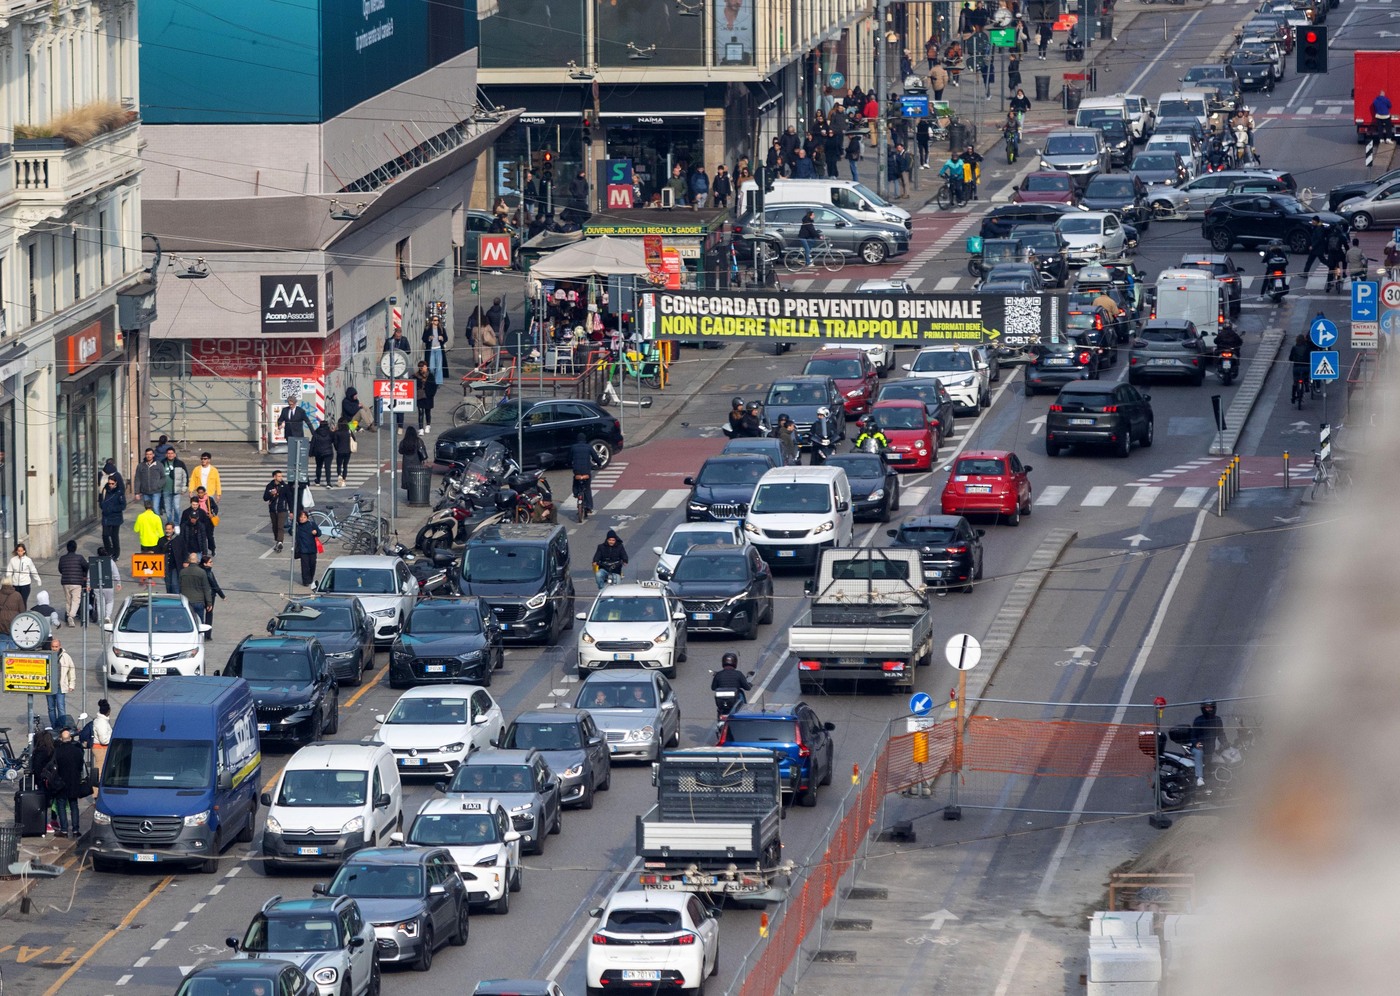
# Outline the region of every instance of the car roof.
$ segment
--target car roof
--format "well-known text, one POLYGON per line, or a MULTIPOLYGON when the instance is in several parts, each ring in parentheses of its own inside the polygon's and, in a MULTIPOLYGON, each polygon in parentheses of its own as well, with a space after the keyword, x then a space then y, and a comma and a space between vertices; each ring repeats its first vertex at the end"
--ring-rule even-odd
POLYGON ((468 694, 485 686, 476 683, 454 682, 450 684, 443 684, 437 683, 412 687, 401 693, 396 701, 428 698, 451 697, 460 697, 468 694))
MULTIPOLYGON (((713 462, 720 463, 749 463, 757 461, 765 463, 772 467, 772 460, 764 453, 758 450, 748 449, 750 450, 738 450, 714 455, 706 458, 702 467, 713 462)), ((741 440, 733 440, 730 442, 737 442, 741 440)))
POLYGON ((346 860, 366 863, 381 864, 414 865, 421 864, 441 848, 437 846, 422 846, 408 845, 391 847, 365 848, 354 852, 346 860))
POLYGON ((274 981, 287 966, 289 962, 281 960, 249 958, 215 961, 196 966, 185 978, 205 976, 214 976, 231 975, 236 978, 274 981))
MULTIPOLYGON (((606 669, 594 672, 582 682, 581 686, 617 683, 623 684, 640 680, 652 682, 657 672, 653 670, 623 669, 606 669)), ((737 548, 731 547, 712 547, 712 549, 721 549, 732 550, 737 548)))
POLYGON ((673 535, 694 532, 711 532, 717 529, 728 529, 733 530, 737 523, 733 522, 686 522, 675 525, 669 535, 673 535))
MULTIPOLYGON (((496 748, 482 748, 471 753, 462 764, 469 765, 504 764, 526 764, 539 753, 536 748, 522 749, 496 748)), ((613 673, 604 670, 598 674, 613 673)))
POLYGON ((446 813, 477 812, 493 813, 506 808, 499 799, 489 795, 473 795, 465 793, 455 793, 449 796, 439 796, 431 797, 422 804, 415 815, 437 815, 446 813))
POLYGON ((902 278, 871 278, 863 281, 856 288, 855 293, 870 293, 884 291, 896 291, 908 293, 911 289, 908 281, 902 278))
POLYGON ((1144 324, 1141 331, 1146 331, 1156 328, 1164 328, 1174 330, 1184 330, 1195 324, 1189 319, 1177 317, 1160 317, 1151 319, 1144 324))
POLYGON ((287 898, 275 897, 264 905, 260 912, 270 918, 300 918, 315 915, 326 915, 336 911, 336 907, 346 905, 355 901, 348 897, 334 897, 314 896, 309 898, 287 898))
POLYGON ((648 597, 663 597, 666 593, 665 584, 658 582, 620 582, 609 585, 598 593, 599 597, 603 596, 614 597, 631 597, 635 598, 648 597))
POLYGON ((1228 261, 1233 263, 1233 258, 1225 253, 1204 253, 1189 252, 1182 254, 1180 265, 1184 266, 1197 265, 1201 263, 1222 264, 1228 261))
POLYGON ((605 912, 620 907, 630 908, 645 907, 659 907, 680 911, 684 910, 690 899, 690 894, 682 891, 672 892, 648 889, 624 890, 616 892, 607 902, 605 912))
POLYGON ((344 741, 320 741, 300 748, 287 762, 284 770, 300 770, 325 768, 368 769, 375 756, 386 749, 382 744, 344 741))
POLYGON ((923 402, 917 399, 897 399, 878 400, 873 407, 876 409, 911 409, 916 408, 923 410, 925 406, 923 402))
POLYGON ((483 540, 490 541, 501 541, 529 545, 544 545, 552 539, 556 532, 564 530, 562 526, 542 523, 497 523, 484 528, 469 540, 469 545, 483 540))
POLYGON ((548 980, 528 979, 487 979, 479 981, 471 996, 545 996, 554 991, 552 982, 548 980))
MULTIPOLYGON (((749 544, 734 544, 706 543, 693 545, 682 554, 681 559, 698 552, 718 556, 747 557, 749 553, 749 544)), ((635 676, 635 671, 626 669, 616 672, 598 672, 599 674, 612 673, 622 676, 630 674, 635 676)))
POLYGON ((1011 451, 1006 450, 988 449, 974 450, 964 451, 957 459, 978 458, 1005 459, 1013 455, 1011 451))
POLYGON ((238 644, 234 650, 260 650, 264 651, 295 650, 303 653, 309 650, 312 644, 320 644, 316 636, 283 635, 281 636, 245 636, 238 644))
POLYGON ((836 348, 824 348, 808 357, 808 361, 820 358, 853 358, 868 357, 868 353, 863 350, 853 348, 840 347, 836 348))
POLYGON ((953 528, 965 519, 961 515, 924 515, 916 516, 906 520, 901 524, 901 528, 953 528))
POLYGON ((541 723, 546 724, 566 722, 570 721, 577 722, 583 715, 587 714, 587 710, 572 708, 556 708, 545 710, 531 710, 522 712, 513 719, 511 723, 541 723))
POLYGON ((764 703, 746 703, 735 708, 730 715, 736 718, 753 719, 765 719, 777 721, 792 720, 796 718, 798 708, 807 705, 801 702, 766 702, 764 703))
POLYGON ((384 555, 346 555, 337 557, 329 563, 331 568, 344 568, 367 569, 371 568, 384 569, 391 569, 400 561, 399 557, 384 555))
MULTIPOLYGON (((339 608, 345 607, 347 603, 347 597, 342 594, 327 594, 317 593, 314 597, 290 598, 285 604, 289 606, 298 606, 302 609, 321 609, 330 607, 339 608)), ((296 614, 293 610, 284 607, 276 615, 287 615, 296 614)))

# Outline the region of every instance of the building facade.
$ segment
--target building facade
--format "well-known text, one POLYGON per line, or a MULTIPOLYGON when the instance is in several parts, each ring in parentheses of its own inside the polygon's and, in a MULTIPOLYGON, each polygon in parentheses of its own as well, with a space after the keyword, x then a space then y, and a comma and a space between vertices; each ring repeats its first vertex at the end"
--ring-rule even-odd
POLYGON ((208 0, 142 0, 142 71, 145 88, 146 219, 176 280, 161 277, 149 375, 150 431, 179 439, 279 444, 275 418, 284 398, 294 397, 316 417, 334 413, 351 385, 368 405, 383 340, 397 323, 417 349, 427 317, 438 313, 451 330, 462 325, 452 314, 453 266, 467 238, 467 200, 480 155, 511 122, 511 116, 481 111, 476 92, 478 19, 469 0, 310 0, 303 4, 253 0, 231 5, 208 0))

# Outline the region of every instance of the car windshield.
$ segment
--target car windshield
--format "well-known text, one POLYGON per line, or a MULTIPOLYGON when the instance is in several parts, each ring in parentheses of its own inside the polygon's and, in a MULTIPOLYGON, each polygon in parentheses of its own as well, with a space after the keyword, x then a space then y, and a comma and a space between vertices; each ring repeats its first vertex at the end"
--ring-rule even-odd
POLYGON ((107 788, 135 789, 152 788, 194 790, 208 790, 211 784, 213 743, 203 741, 113 738, 102 772, 102 785, 107 788))
POLYGON ((288 651, 273 651, 245 650, 239 652, 241 676, 251 684, 263 686, 280 685, 284 686, 309 684, 312 680, 312 666, 308 654, 303 648, 288 651))
POLYGON ((893 205, 888 201, 872 190, 864 185, 856 182, 852 188, 868 201, 873 204, 880 207, 889 207, 893 205))
POLYGON ((332 881, 328 890, 332 895, 362 899, 389 898, 417 898, 423 895, 423 869, 415 864, 378 864, 351 859, 342 865, 332 881))
POLYGON ((162 633, 192 633, 196 629, 190 613, 179 601, 159 602, 154 603, 154 613, 145 602, 130 604, 117 625, 118 632, 127 633, 144 633, 151 631, 162 633))
POLYGON ((771 466, 766 462, 757 460, 734 461, 719 460, 705 462, 697 478, 699 484, 708 486, 727 485, 754 485, 771 466))
POLYGON ((683 929, 679 911, 656 907, 648 907, 639 909, 613 909, 609 913, 603 929, 618 933, 664 933, 683 929))
POLYGON ((500 836, 496 822, 490 815, 474 813, 435 813, 419 815, 415 818, 407 837, 407 843, 425 846, 445 846, 478 845, 499 842, 500 836))
POLYGON ((814 358, 808 362, 803 371, 804 375, 830 376, 835 379, 859 379, 863 376, 861 364, 855 359, 834 359, 814 358))
POLYGON ((1076 392, 1062 394, 1057 400, 1058 405, 1076 405, 1088 408, 1104 408, 1114 405, 1115 401, 1111 392, 1076 392))
POLYGON ((468 720, 468 700, 462 696, 445 697, 406 697, 399 700, 386 718, 386 725, 465 725, 468 720))
POLYGON ((683 554, 693 546, 714 544, 735 545, 735 535, 732 530, 694 531, 686 531, 673 533, 664 550, 665 554, 674 555, 683 554))
POLYGON ((704 582, 716 582, 745 581, 749 578, 744 559, 738 556, 725 556, 709 554, 691 553, 681 558, 673 572, 673 580, 683 582, 693 581, 704 582))
POLYGON ((1130 176, 1113 176, 1101 174, 1086 186, 1085 197, 1120 197, 1130 199, 1136 195, 1133 181, 1130 176))
POLYGON ((1271 198, 1273 206, 1280 208, 1287 214, 1294 215, 1309 213, 1308 209, 1299 201, 1291 196, 1278 195, 1271 198))
POLYGON ((1128 134, 1127 123, 1120 118, 1115 118, 1099 122, 1097 126, 1108 138, 1116 140, 1126 140, 1128 134))
POLYGON ((1186 158, 1191 155, 1191 143, 1188 138, 1182 137, 1167 136, 1161 138, 1155 137, 1150 141, 1153 145, 1171 150, 1186 158))
POLYGON ((1058 234, 1052 229, 1043 229, 1032 231, 1018 227, 1016 234, 1026 246, 1038 252, 1058 252, 1060 248, 1058 234))
POLYGON ((439 602, 427 601, 417 603, 404 627, 404 632, 411 635, 451 633, 480 633, 482 629, 479 611, 474 603, 465 604, 451 600, 439 602))
POLYGON ((459 768, 449 787, 449 791, 476 794, 503 792, 518 793, 534 791, 534 780, 532 770, 528 765, 514 764, 467 764, 459 768))
POLYGON ((392 569, 378 568, 365 568, 331 567, 325 573, 317 590, 338 594, 375 595, 392 594, 396 593, 395 573, 392 569))
POLYGON ((517 424, 520 416, 520 404, 508 401, 503 401, 479 419, 480 423, 490 425, 506 425, 513 426, 517 424))
POLYGON ((960 350, 935 350, 918 353, 911 366, 912 372, 932 372, 945 371, 952 372, 973 370, 973 365, 970 353, 960 350))
POLYGON ((654 689, 649 682, 607 682, 584 683, 576 699, 575 706, 579 708, 598 709, 653 709, 656 705, 654 689))
POLYGON ((957 530, 947 527, 919 526, 905 526, 899 530, 898 539, 905 544, 921 546, 945 546, 953 542, 957 537, 957 530))
POLYGON ((364 805, 367 798, 367 774, 364 770, 315 768, 317 769, 290 769, 284 773, 280 790, 276 799, 276 805, 294 807, 355 807, 364 805))
POLYGON ((893 407, 877 409, 874 414, 882 428, 905 429, 924 429, 927 424, 927 415, 922 407, 908 407, 893 407))
POLYGON ((1062 234, 1081 234, 1096 235, 1101 233, 1102 225, 1102 219, 1097 217, 1066 216, 1057 223, 1062 234))
POLYGON ((1249 64, 1266 63, 1272 61, 1269 51, 1259 47, 1248 47, 1238 50, 1231 61, 1236 64, 1249 64))
POLYGON ((795 720, 789 719, 774 719, 734 717, 730 716, 725 725, 724 743, 796 743, 798 738, 795 720))
POLYGON ((1161 343, 1178 344, 1189 340, 1189 333, 1183 330, 1178 330, 1155 328, 1146 328, 1140 332, 1138 338, 1149 343, 1161 343))
POLYGON ((1197 66, 1189 69, 1183 78, 1184 82, 1195 82, 1210 79, 1223 79, 1225 75, 1223 69, 1217 66, 1197 66))
POLYGON ((290 606, 276 618, 276 627, 280 632, 297 633, 335 633, 350 634, 353 628, 353 619, 351 609, 348 605, 320 607, 304 612, 297 612, 290 606))
POLYGON ((976 457, 978 458, 962 458, 956 461, 953 471, 953 476, 1002 476, 1005 472, 1004 461, 998 458, 976 457))
POLYGON ((661 622, 667 619, 665 598, 653 596, 615 596, 601 595, 596 599, 589 616, 590 621, 608 623, 661 622))
POLYGON ((1159 153, 1148 153, 1137 156, 1130 167, 1130 171, 1162 170, 1175 171, 1176 167, 1176 158, 1175 154, 1159 153))
POLYGON ((851 453, 828 458, 825 462, 825 466, 838 467, 844 470, 850 479, 883 479, 886 472, 886 464, 879 455, 865 453, 851 453))
POLYGON ((508 730, 503 740, 502 746, 507 749, 568 750, 582 747, 578 725, 574 722, 550 723, 516 722, 508 730))
POLYGON ((260 915, 252 923, 242 943, 242 950, 250 954, 337 950, 343 946, 337 918, 333 917, 313 917, 302 919, 276 917, 270 918, 260 915))
POLYGON ((785 382, 775 382, 770 387, 765 403, 768 408, 778 409, 786 405, 820 405, 828 401, 827 392, 820 384, 785 382))
POLYGON ((1044 154, 1050 156, 1079 155, 1091 155, 1097 152, 1096 144, 1092 137, 1085 135, 1050 135, 1046 142, 1044 154))
POLYGON ((535 581, 544 575, 545 551, 542 547, 479 543, 468 544, 463 556, 461 572, 464 581, 476 583, 505 583, 535 581))
POLYGON ((818 514, 830 511, 830 491, 824 483, 781 483, 773 482, 759 487, 755 493, 750 512, 767 514, 784 513, 818 514))
POLYGON ((1081 312, 1070 312, 1067 317, 1067 327, 1071 330, 1082 330, 1095 328, 1095 315, 1091 313, 1081 312))
POLYGON ((1201 102, 1194 102, 1182 100, 1166 100, 1159 105, 1158 112, 1159 120, 1174 116, 1194 117, 1205 113, 1201 102))
POLYGON ((1023 182, 1021 189, 1027 192, 1066 192, 1070 190, 1070 177, 1066 174, 1052 174, 1034 173, 1027 176, 1023 182))

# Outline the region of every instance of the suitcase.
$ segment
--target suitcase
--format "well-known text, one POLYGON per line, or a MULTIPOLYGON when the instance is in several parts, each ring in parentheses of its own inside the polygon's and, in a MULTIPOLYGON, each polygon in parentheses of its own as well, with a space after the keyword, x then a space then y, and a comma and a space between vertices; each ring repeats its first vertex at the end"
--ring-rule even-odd
POLYGON ((22 791, 15 792, 16 820, 21 826, 21 836, 26 837, 42 836, 47 830, 47 814, 44 794, 39 791, 22 791))

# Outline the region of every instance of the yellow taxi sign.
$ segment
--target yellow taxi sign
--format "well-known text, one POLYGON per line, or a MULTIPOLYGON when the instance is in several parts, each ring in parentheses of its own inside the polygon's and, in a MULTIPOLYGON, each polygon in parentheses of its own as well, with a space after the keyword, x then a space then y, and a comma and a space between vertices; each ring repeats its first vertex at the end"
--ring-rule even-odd
POLYGON ((165 555, 155 553, 134 553, 132 557, 131 568, 133 580, 145 577, 165 576, 165 555))
POLYGON ((54 689, 53 663, 54 655, 43 653, 5 653, 3 661, 4 670, 3 691, 33 694, 51 694, 54 689))

